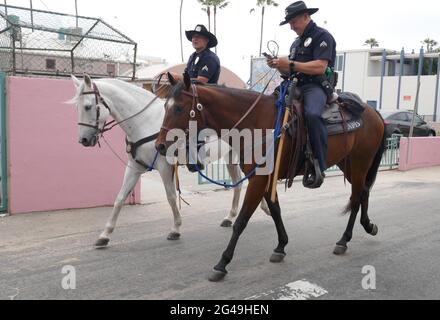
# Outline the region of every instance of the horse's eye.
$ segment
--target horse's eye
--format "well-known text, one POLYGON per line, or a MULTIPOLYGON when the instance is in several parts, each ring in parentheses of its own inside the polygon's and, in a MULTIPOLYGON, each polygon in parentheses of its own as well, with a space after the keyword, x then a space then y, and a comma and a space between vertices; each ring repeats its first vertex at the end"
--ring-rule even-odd
POLYGON ((86 107, 85 105, 85 110, 88 111, 89 111, 93 108, 92 107, 91 105, 87 105, 86 107))
POLYGON ((175 108, 175 112, 176 114, 180 114, 183 113, 183 107, 179 106, 176 106, 175 108))

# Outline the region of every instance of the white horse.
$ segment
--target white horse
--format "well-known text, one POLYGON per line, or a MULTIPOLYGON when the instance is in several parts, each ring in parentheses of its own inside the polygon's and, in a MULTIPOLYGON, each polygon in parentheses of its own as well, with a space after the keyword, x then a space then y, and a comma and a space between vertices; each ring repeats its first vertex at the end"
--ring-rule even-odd
MULTIPOLYGON (((95 147, 99 141, 100 133, 105 129, 107 120, 111 116, 127 135, 129 158, 122 187, 116 199, 112 213, 104 231, 100 236, 95 246, 99 248, 105 247, 109 244, 111 235, 115 229, 118 217, 125 202, 137 183, 141 175, 148 171, 154 170, 158 171, 164 184, 166 194, 174 216, 174 224, 171 232, 168 236, 168 240, 180 240, 182 221, 177 202, 177 195, 174 183, 174 166, 168 163, 166 157, 157 154, 154 143, 157 134, 160 130, 165 114, 164 101, 148 91, 126 82, 114 79, 105 79, 93 81, 86 75, 83 82, 72 75, 72 79, 77 89, 76 95, 69 103, 77 105, 79 120, 79 143, 87 147, 95 147)), ((234 189, 232 208, 229 214, 222 223, 222 227, 231 227, 233 219, 237 216, 241 190, 241 185, 234 189)), ((235 185, 241 178, 240 168, 236 165, 228 165, 227 168, 235 185)), ((261 208, 269 215, 267 204, 263 203, 261 208)))

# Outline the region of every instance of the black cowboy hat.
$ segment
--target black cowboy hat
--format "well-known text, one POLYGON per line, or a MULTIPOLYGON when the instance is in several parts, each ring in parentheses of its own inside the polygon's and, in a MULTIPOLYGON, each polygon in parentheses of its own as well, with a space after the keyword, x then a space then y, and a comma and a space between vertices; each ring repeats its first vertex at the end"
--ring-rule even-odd
POLYGON ((186 36, 189 41, 192 41, 194 34, 199 34, 204 36, 208 38, 209 40, 207 47, 210 48, 216 47, 218 43, 218 41, 215 35, 208 31, 206 27, 203 25, 197 25, 194 30, 186 31, 186 36))
POLYGON ((280 26, 287 24, 293 18, 299 15, 307 12, 309 15, 313 15, 315 13, 320 10, 317 8, 307 8, 306 4, 302 1, 298 1, 294 3, 293 3, 286 8, 286 14, 285 21, 281 22, 280 26))

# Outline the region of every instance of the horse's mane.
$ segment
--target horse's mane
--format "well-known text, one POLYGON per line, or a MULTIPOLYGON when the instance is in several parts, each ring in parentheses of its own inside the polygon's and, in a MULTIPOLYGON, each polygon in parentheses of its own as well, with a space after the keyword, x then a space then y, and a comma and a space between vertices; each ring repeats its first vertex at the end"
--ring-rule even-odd
MULTIPOLYGON (((154 96, 154 94, 140 87, 118 79, 108 78, 93 81, 99 86, 100 83, 112 84, 125 90, 126 91, 133 93, 140 99, 144 99, 148 97, 154 96)), ((85 89, 85 84, 83 81, 72 99, 67 102, 69 104, 76 104, 79 98, 85 89)))
MULTIPOLYGON (((244 89, 231 88, 224 85, 208 84, 197 81, 195 81, 194 84, 203 87, 211 88, 217 91, 217 90, 225 94, 232 95, 244 98, 255 98, 260 94, 257 92, 244 89)), ((168 98, 176 98, 181 95, 185 89, 185 85, 183 82, 179 82, 170 92, 168 98)))

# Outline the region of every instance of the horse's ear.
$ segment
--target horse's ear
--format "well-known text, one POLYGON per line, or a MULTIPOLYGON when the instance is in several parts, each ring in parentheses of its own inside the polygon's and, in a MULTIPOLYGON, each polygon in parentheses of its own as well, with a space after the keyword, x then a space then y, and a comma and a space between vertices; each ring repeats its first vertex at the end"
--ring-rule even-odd
POLYGON ((78 78, 73 75, 71 75, 71 78, 74 83, 74 84, 78 89, 81 85, 81 82, 78 78))
POLYGON ((85 74, 84 77, 85 84, 89 87, 92 87, 92 82, 91 77, 87 74, 85 74))
POLYGON ((191 85, 191 80, 190 76, 188 72, 185 72, 183 75, 184 79, 184 83, 187 90, 189 90, 189 89, 191 85))
POLYGON ((177 85, 178 81, 174 78, 170 72, 168 72, 167 75, 169 81, 172 86, 173 86, 177 85))

